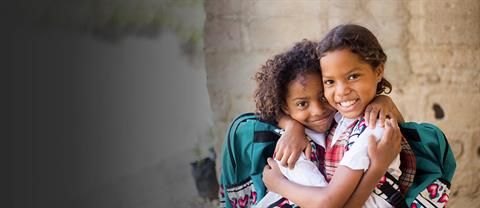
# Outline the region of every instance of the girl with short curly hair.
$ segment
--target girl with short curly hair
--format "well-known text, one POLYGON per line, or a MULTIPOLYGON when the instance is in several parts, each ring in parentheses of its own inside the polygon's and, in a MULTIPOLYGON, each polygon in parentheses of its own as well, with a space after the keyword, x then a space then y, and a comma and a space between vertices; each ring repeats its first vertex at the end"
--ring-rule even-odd
MULTIPOLYGON (((344 169, 339 169, 336 173, 341 180, 332 180, 329 185, 325 179, 324 155, 325 151, 325 134, 332 124, 336 110, 328 103, 324 96, 321 73, 319 69, 320 63, 316 53, 317 43, 306 40, 294 44, 294 47, 286 52, 277 55, 267 61, 255 75, 258 86, 254 94, 254 98, 256 105, 256 112, 260 119, 271 122, 275 122, 287 116, 302 124, 305 128, 305 133, 309 141, 308 147, 312 150, 298 156, 300 157, 293 168, 289 169, 282 166, 278 166, 280 172, 291 181, 306 186, 316 186, 321 194, 316 195, 315 200, 292 200, 301 206, 310 207, 318 202, 326 207, 341 207, 348 201, 361 203, 356 205, 360 206, 366 199, 363 194, 355 194, 349 199, 354 191, 363 192, 363 190, 354 190, 359 182, 372 190, 375 184, 370 181, 362 180, 363 171, 344 169)), ((368 169, 365 173, 366 179, 374 179, 378 181, 393 157, 391 152, 387 152, 372 159, 373 168, 368 169)), ((293 205, 292 201, 270 191, 256 206, 260 207, 281 206, 287 204, 293 205)), ((387 126, 387 132, 384 137, 391 138, 398 137, 398 127, 387 126)), ((302 196, 291 196, 295 199, 302 196)), ((268 163, 272 166, 271 158, 268 163)), ((269 181, 265 181, 268 188, 269 181)))

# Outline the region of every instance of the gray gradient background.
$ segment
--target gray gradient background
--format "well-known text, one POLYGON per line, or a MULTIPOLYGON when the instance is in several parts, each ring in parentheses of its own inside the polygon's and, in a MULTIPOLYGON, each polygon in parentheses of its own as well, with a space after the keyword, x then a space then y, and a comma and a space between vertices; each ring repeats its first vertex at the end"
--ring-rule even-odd
MULTIPOLYGON (((10 10, 3 19, 7 21, 5 42, 7 68, 4 85, 7 90, 7 132, 6 152, 7 163, 7 198, 5 207, 190 207, 197 194, 190 171, 190 162, 200 157, 193 151, 199 144, 204 151, 210 144, 208 129, 211 125, 205 73, 202 54, 186 55, 181 49, 181 43, 173 32, 166 30, 153 37, 129 35, 113 41, 101 39, 89 33, 39 25, 32 22, 27 10, 16 5, 7 5, 10 10)), ((25 6, 29 2, 20 2, 25 6)))

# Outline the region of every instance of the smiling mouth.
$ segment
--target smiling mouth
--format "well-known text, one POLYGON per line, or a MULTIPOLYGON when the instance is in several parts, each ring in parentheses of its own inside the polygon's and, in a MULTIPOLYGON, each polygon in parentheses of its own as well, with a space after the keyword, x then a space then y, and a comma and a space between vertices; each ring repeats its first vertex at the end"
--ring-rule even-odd
POLYGON ((350 100, 338 102, 337 105, 341 106, 343 108, 348 108, 356 104, 358 100, 359 99, 353 99, 355 100, 350 100))
POLYGON ((329 113, 325 115, 320 117, 319 119, 309 121, 309 123, 316 124, 322 124, 328 121, 330 117, 331 117, 333 116, 329 113))

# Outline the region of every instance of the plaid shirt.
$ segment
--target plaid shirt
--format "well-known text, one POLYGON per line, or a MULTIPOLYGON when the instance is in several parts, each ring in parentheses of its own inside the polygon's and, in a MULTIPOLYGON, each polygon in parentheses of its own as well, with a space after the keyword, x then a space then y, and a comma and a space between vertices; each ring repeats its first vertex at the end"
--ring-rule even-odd
POLYGON ((325 170, 325 148, 320 145, 315 143, 312 141, 310 141, 312 147, 311 160, 317 167, 318 169, 322 174, 324 176, 326 175, 325 170))
POLYGON ((344 154, 347 150, 348 146, 348 138, 353 128, 357 122, 353 122, 353 123, 346 127, 345 131, 342 131, 340 135, 333 145, 332 144, 333 137, 338 124, 333 125, 328 134, 326 141, 325 160, 325 165, 326 179, 329 183, 333 176, 344 154))
MULTIPOLYGON (((345 152, 348 151, 349 137, 351 136, 353 130, 358 128, 362 129, 364 127, 357 127, 357 125, 365 125, 361 118, 349 124, 345 127, 344 131, 338 133, 342 134, 338 138, 332 146, 332 144, 336 128, 339 128, 337 123, 333 125, 329 132, 326 140, 325 161, 326 180, 329 182, 333 176, 345 152)), ((416 170, 416 162, 414 154, 410 146, 404 137, 402 137, 401 147, 400 158, 401 163, 399 168, 403 172, 398 179, 400 187, 401 193, 406 193, 413 182, 416 170)))

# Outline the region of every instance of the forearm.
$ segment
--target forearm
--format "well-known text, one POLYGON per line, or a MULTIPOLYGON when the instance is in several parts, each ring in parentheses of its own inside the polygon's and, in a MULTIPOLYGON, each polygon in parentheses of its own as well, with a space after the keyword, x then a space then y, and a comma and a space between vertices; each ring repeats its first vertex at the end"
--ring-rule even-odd
POLYGON ((272 188, 272 192, 273 191, 292 201, 297 205, 301 207, 332 207, 330 201, 327 201, 332 197, 329 197, 330 193, 328 188, 323 187, 319 187, 305 186, 292 182, 286 179, 282 179, 277 181, 275 185, 276 188, 272 188))
POLYGON ((372 193, 375 187, 381 178, 385 173, 386 172, 386 168, 379 167, 374 165, 371 165, 371 166, 363 176, 360 182, 351 196, 345 205, 345 207, 362 207, 365 203, 368 198, 372 193))
POLYGON ((396 106, 395 104, 392 111, 393 115, 399 123, 401 123, 405 122, 403 115, 401 113, 396 106))
POLYGON ((285 115, 281 115, 278 119, 277 117, 278 126, 284 129, 296 128, 303 127, 300 123, 290 117, 291 116, 285 115))
POLYGON ((326 187, 321 187, 303 186, 287 180, 285 177, 280 180, 275 180, 275 183, 271 183, 269 189, 285 197, 302 207, 343 207, 355 189, 363 173, 363 170, 351 170, 350 168, 343 166, 339 166, 334 176, 330 182, 326 187))
POLYGON ((404 122, 404 120, 403 116, 397 107, 395 103, 392 98, 386 95, 378 95, 378 98, 379 100, 384 99, 389 104, 386 106, 390 106, 391 112, 396 120, 400 123, 404 122))

